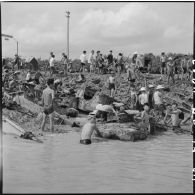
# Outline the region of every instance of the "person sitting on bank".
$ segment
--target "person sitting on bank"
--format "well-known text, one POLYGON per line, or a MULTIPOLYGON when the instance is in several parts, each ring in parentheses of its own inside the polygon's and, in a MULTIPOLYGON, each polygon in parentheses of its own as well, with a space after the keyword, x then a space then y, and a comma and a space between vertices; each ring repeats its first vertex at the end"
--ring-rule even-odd
POLYGON ((116 89, 115 86, 115 81, 116 83, 115 79, 115 75, 113 71, 112 73, 108 79, 108 83, 109 87, 108 87, 110 91, 110 97, 114 97, 115 89, 116 89))
POLYGON ((96 125, 96 115, 89 115, 88 122, 84 125, 82 129, 80 143, 83 144, 91 144, 91 137, 94 131, 96 131, 97 135, 101 137, 102 137, 101 134, 98 129, 96 125))

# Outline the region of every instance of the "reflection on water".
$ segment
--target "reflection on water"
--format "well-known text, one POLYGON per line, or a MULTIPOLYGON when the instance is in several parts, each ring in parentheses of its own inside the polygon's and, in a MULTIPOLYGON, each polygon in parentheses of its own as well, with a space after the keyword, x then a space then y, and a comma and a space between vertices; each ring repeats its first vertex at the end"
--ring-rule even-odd
POLYGON ((68 132, 70 133, 57 135, 49 135, 44 138, 44 144, 39 144, 26 140, 17 139, 10 135, 3 136, 3 192, 6 193, 44 193, 81 193, 126 192, 132 193, 167 192, 192 192, 192 136, 188 135, 177 135, 170 132, 154 137, 145 141, 135 142, 126 142, 111 140, 107 140, 100 141, 96 140, 90 145, 83 145, 79 144, 80 132, 68 132))

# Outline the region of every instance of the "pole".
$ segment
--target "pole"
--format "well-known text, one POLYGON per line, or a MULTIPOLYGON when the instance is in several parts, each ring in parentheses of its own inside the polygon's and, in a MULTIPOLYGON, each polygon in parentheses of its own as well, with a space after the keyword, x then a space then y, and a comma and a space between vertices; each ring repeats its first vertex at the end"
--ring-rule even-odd
POLYGON ((18 55, 18 40, 17 42, 17 57, 18 55))
POLYGON ((66 18, 67 16, 67 56, 69 62, 69 24, 70 12, 69 11, 65 12, 67 13, 66 18))

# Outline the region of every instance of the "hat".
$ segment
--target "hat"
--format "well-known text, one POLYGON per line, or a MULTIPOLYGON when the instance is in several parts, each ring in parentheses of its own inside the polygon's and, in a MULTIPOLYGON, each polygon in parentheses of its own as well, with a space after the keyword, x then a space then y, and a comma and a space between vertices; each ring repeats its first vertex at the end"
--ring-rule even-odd
POLYGON ((142 88, 138 91, 146 91, 146 88, 144 87, 140 87, 142 88))
POLYGON ((22 73, 20 71, 16 71, 15 70, 14 75, 22 73))
POLYGON ((133 53, 133 55, 137 55, 139 53, 137 51, 133 53))
POLYGON ((151 88, 154 88, 154 85, 151 84, 147 87, 151 88))
POLYGON ((163 89, 165 88, 161 85, 159 85, 155 88, 158 89, 163 89))
POLYGON ((172 60, 172 57, 169 57, 168 60, 172 60))
POLYGON ((61 80, 57 79, 53 82, 56 83, 60 83, 60 81, 61 80))
POLYGON ((93 112, 89 113, 89 115, 96 115, 98 112, 98 110, 94 110, 93 112))
POLYGON ((96 107, 96 110, 105 111, 103 109, 103 105, 102 104, 98 104, 96 107))

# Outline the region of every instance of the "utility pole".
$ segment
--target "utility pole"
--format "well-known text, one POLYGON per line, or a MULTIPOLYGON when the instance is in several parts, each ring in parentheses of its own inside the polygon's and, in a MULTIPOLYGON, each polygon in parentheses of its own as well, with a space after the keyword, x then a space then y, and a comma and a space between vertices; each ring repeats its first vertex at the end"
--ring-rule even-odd
POLYGON ((18 41, 16 41, 17 43, 17 57, 18 55, 18 41))
POLYGON ((68 11, 66 11, 67 23, 67 56, 69 62, 69 24, 70 12, 68 11))

